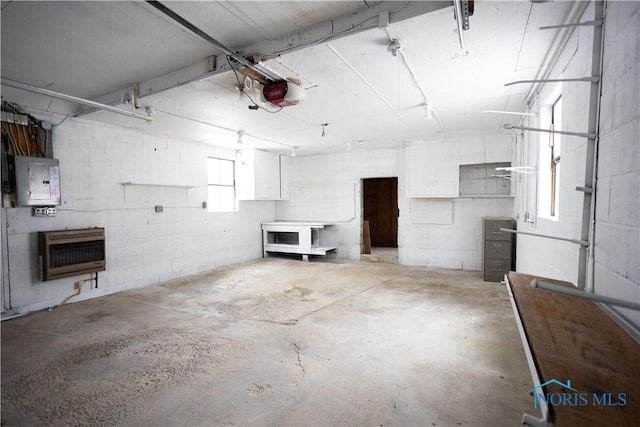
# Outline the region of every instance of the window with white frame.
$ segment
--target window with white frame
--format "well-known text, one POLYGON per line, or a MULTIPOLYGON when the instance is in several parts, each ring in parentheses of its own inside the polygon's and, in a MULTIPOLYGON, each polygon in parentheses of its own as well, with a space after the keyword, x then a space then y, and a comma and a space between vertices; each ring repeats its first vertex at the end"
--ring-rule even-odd
POLYGON ((211 157, 207 157, 208 184, 208 208, 209 212, 229 212, 237 210, 235 188, 234 161, 232 160, 211 157))
POLYGON ((539 178, 538 215, 541 217, 554 220, 558 218, 560 199, 559 195, 561 148, 561 134, 553 132, 562 130, 562 106, 561 87, 560 85, 553 90, 548 102, 543 105, 540 110, 540 123, 542 128, 547 128, 552 132, 548 133, 541 133, 540 140, 540 153, 538 163, 539 178))
MULTIPOLYGON (((561 153, 561 134, 557 134, 551 133, 549 140, 550 151, 548 160, 550 163, 551 178, 550 211, 550 216, 554 217, 558 216, 559 194, 559 181, 561 153)), ((562 106, 562 98, 560 97, 552 104, 551 111, 551 130, 561 130, 562 106)))

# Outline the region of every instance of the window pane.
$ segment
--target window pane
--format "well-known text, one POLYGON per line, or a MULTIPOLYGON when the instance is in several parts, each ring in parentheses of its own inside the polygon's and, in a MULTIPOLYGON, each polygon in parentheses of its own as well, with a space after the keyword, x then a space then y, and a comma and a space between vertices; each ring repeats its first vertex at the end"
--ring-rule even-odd
MULTIPOLYGON (((561 134, 554 134, 554 145, 552 149, 551 170, 552 178, 551 189, 551 206, 550 213, 552 217, 557 217, 559 212, 559 187, 560 183, 559 176, 559 164, 561 157, 561 134)), ((562 99, 560 96, 553 106, 553 120, 554 130, 562 131, 562 99)))
POLYGON ((227 160, 220 160, 220 184, 225 185, 234 185, 234 165, 233 161, 227 160))
POLYGON ((235 191, 233 187, 219 187, 220 193, 220 211, 224 211, 227 212, 235 210, 235 191))
MULTIPOLYGON (((559 98, 556 102, 553 107, 553 112, 554 130, 562 130, 562 98, 559 98)), ((555 134, 554 147, 554 158, 560 156, 561 150, 561 134, 555 134)))
POLYGON ((211 212, 220 212, 220 187, 214 186, 208 186, 208 210, 211 212))
POLYGON ((208 208, 209 212, 229 212, 236 211, 237 207, 235 197, 234 161, 226 159, 208 158, 207 164, 208 182, 208 208))
MULTIPOLYGON (((538 203, 539 208, 538 215, 543 218, 555 220, 559 219, 560 185, 560 175, 561 145, 562 135, 559 133, 552 133, 545 139, 547 144, 541 144, 538 167, 538 188, 539 192, 538 203)), ((562 106, 561 87, 562 86, 558 85, 549 100, 547 105, 540 106, 540 123, 543 128, 547 127, 554 131, 563 131, 562 118, 562 106)))
POLYGON ((208 184, 220 184, 220 160, 215 158, 208 158, 207 166, 208 168, 208 184))
POLYGON ((210 185, 208 188, 208 210, 211 212, 232 212, 236 210, 235 191, 233 187, 210 185))

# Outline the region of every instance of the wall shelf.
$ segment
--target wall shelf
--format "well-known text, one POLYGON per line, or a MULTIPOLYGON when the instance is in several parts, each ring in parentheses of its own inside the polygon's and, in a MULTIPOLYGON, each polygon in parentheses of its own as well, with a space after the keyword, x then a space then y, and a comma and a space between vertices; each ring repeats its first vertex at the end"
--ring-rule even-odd
POLYGON ((192 188, 196 188, 196 186, 176 184, 165 184, 151 183, 133 182, 127 181, 129 182, 121 182, 122 187, 133 186, 145 186, 158 187, 181 188, 189 189, 192 188))

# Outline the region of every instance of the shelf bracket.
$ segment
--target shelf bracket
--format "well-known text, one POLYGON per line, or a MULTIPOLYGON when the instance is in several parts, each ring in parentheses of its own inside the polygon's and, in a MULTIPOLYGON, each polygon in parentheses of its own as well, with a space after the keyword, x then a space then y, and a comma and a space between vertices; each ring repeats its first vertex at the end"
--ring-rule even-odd
POLYGON ((531 287, 560 293, 571 296, 587 299, 606 304, 610 304, 632 309, 635 310, 640 310, 640 304, 633 302, 587 292, 576 289, 568 288, 540 281, 534 278, 531 282, 531 287))
POLYGON ((513 129, 541 132, 574 136, 583 137, 593 139, 595 139, 596 135, 595 133, 590 133, 572 132, 556 130, 545 129, 537 128, 526 127, 516 126, 509 124, 505 124, 503 127, 508 130, 513 129))
POLYGON ((577 244, 583 247, 588 247, 590 242, 581 240, 547 235, 533 233, 516 230, 510 229, 500 228, 500 231, 503 231, 515 234, 532 235, 530 236, 545 238, 569 242, 577 244))
POLYGON ((603 24, 603 20, 594 20, 592 21, 587 21, 579 23, 567 24, 549 26, 539 27, 540 30, 553 29, 570 27, 587 26, 602 26, 603 24))
POLYGON ((589 187, 576 186, 578 187, 574 188, 578 191, 585 192, 583 193, 591 194, 593 193, 593 189, 589 187))
POLYGON ((516 166, 512 167, 499 167, 494 169, 497 171, 506 171, 525 174, 532 175, 536 171, 536 167, 524 166, 516 166))
POLYGON ((577 78, 555 79, 528 80, 522 80, 511 82, 504 84, 504 86, 509 86, 517 84, 528 83, 541 83, 564 82, 583 82, 596 83, 600 81, 600 77, 584 77, 582 78, 577 78))

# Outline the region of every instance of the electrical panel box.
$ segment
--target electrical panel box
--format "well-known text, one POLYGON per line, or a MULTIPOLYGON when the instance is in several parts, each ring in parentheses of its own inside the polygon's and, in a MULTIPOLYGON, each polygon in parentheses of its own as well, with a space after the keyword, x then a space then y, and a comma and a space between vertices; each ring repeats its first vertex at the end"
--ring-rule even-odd
POLYGON ((61 201, 60 186, 60 174, 59 161, 55 159, 37 157, 15 156, 16 193, 18 206, 55 206, 60 205, 61 201))

